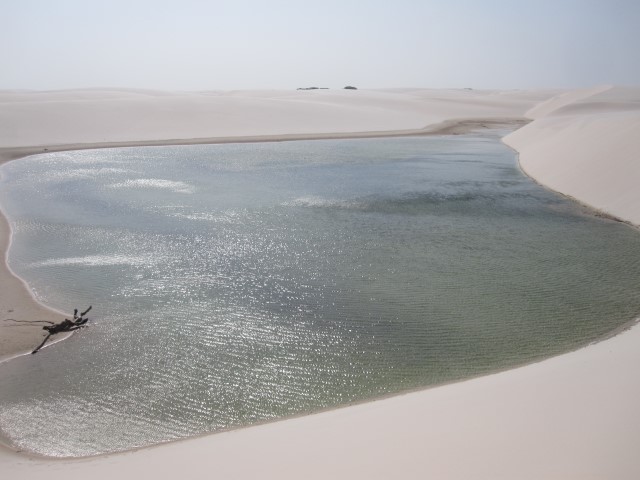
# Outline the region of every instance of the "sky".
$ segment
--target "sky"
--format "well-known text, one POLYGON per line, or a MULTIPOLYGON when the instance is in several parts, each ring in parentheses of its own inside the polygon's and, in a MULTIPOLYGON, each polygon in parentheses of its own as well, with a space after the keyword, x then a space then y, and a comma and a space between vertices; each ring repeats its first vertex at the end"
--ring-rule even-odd
POLYGON ((179 90, 289 89, 312 86, 336 88, 352 85, 362 88, 422 87, 429 88, 571 88, 603 84, 640 85, 640 0, 264 0, 103 0, 0 0, 0 89, 29 89, 42 90, 105 87, 179 90))

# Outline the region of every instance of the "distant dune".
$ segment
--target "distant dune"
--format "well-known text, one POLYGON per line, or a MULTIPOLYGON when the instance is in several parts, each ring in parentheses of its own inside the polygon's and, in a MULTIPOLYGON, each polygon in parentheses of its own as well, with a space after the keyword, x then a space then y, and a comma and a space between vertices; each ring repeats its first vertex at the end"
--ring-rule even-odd
POLYGON ((549 92, 493 92, 458 90, 353 91, 346 90, 284 91, 257 91, 178 93, 132 90, 76 90, 68 91, 16 93, 0 91, 0 147, 41 146, 82 143, 135 141, 298 134, 325 134, 419 129, 451 119, 473 118, 520 117, 538 102, 549 97, 549 92))

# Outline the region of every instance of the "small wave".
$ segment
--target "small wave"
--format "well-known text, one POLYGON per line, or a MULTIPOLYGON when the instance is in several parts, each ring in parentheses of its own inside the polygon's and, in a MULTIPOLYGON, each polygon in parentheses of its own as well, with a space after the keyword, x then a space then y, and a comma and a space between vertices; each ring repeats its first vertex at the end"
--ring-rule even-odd
POLYGON ((139 179, 134 179, 110 185, 110 188, 148 188, 170 190, 179 193, 193 193, 194 189, 193 186, 181 181, 173 181, 164 179, 144 178, 139 179))
POLYGON ((181 214, 175 215, 189 220, 210 222, 215 223, 224 223, 233 224, 237 222, 243 215, 238 212, 228 212, 216 214, 212 213, 202 213, 185 214, 181 214))
POLYGON ((194 211, 184 212, 185 207, 181 204, 176 206, 160 207, 159 210, 165 215, 176 218, 202 222, 230 224, 235 224, 241 221, 248 220, 256 216, 246 209, 239 209, 217 210, 212 212, 194 211))
POLYGON ((343 200, 333 199, 315 196, 303 196, 282 204, 285 206, 318 208, 332 208, 355 209, 362 208, 366 205, 361 202, 349 200, 343 200))
POLYGON ((44 179, 48 181, 52 179, 54 180, 83 179, 90 179, 100 175, 129 174, 134 173, 130 170, 119 168, 98 168, 94 169, 90 168, 75 168, 56 172, 44 179))
POLYGON ((143 265, 148 263, 148 259, 142 257, 115 255, 117 256, 101 255, 89 255, 91 256, 61 258, 51 259, 32 264, 32 266, 38 267, 72 265, 97 266, 124 265, 143 265))

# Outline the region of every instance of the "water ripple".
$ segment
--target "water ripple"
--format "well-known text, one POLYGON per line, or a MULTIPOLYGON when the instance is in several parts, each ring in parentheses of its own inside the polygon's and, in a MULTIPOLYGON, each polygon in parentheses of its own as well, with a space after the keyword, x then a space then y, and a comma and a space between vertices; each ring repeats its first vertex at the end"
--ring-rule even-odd
POLYGON ((490 136, 471 136, 122 149, 44 155, 4 165, 0 200, 11 216, 14 235, 10 262, 44 301, 67 311, 77 305, 94 305, 91 327, 38 354, 0 365, 0 427, 19 448, 54 456, 75 456, 117 451, 207 432, 222 430, 469 377, 519 365, 578 347, 624 324, 640 312, 640 235, 622 224, 593 217, 587 210, 536 186, 518 171, 513 152, 490 136))

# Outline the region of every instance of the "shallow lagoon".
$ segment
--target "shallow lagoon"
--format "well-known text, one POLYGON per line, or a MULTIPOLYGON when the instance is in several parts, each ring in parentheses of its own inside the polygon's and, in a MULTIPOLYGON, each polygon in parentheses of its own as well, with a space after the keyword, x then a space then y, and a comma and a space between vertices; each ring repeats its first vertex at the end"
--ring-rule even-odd
POLYGON ((110 452, 201 433, 226 429, 469 377, 534 361, 584 345, 631 321, 640 311, 640 234, 625 225, 595 217, 581 207, 534 184, 519 171, 514 153, 500 142, 501 130, 478 135, 95 150, 42 155, 4 165, 0 200, 11 219, 15 234, 9 262, 45 303, 64 310, 94 304, 92 327, 62 343, 0 366, 0 427, 14 445, 48 455, 63 456, 110 452))

